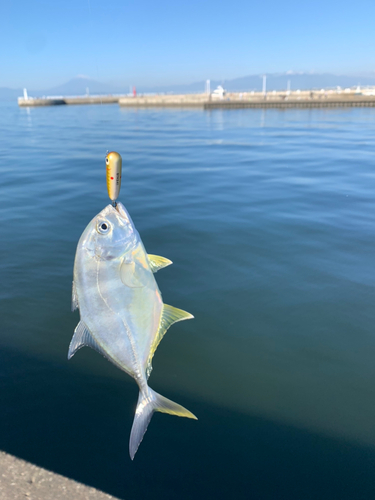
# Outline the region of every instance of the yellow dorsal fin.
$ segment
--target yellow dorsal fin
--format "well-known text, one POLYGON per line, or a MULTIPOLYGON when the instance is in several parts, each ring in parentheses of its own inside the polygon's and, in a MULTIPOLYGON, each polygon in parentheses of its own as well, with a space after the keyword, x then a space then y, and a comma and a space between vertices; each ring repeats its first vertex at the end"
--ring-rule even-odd
POLYGON ((187 312, 164 303, 158 331, 151 347, 149 357, 147 363, 146 374, 148 378, 152 370, 152 359, 157 348, 163 337, 170 326, 176 322, 195 318, 194 316, 187 312))
POLYGON ((148 253, 148 257, 150 266, 152 272, 155 273, 159 270, 172 264, 173 262, 170 260, 166 258, 160 256, 149 254, 148 253))

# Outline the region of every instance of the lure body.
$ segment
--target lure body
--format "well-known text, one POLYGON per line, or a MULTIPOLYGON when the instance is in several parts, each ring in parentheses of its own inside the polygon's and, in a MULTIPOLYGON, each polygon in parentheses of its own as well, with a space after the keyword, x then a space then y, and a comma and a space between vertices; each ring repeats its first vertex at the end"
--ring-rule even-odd
POLYGON ((110 199, 114 202, 116 201, 119 195, 121 187, 122 169, 122 159, 120 154, 116 152, 109 152, 106 157, 106 177, 108 194, 110 199))
POLYGON ((121 369, 134 378, 140 389, 137 408, 131 433, 129 448, 131 458, 133 459, 154 411, 159 411, 189 418, 196 418, 191 412, 158 394, 149 387, 147 380, 152 370, 151 361, 156 349, 166 331, 174 322, 192 318, 191 314, 164 304, 153 273, 172 263, 168 259, 147 254, 139 235, 128 213, 122 204, 118 203, 115 207, 109 205, 92 220, 83 233, 79 241, 75 258, 72 303, 72 309, 79 308, 80 320, 70 344, 68 358, 72 357, 78 349, 85 345, 92 347, 121 369))

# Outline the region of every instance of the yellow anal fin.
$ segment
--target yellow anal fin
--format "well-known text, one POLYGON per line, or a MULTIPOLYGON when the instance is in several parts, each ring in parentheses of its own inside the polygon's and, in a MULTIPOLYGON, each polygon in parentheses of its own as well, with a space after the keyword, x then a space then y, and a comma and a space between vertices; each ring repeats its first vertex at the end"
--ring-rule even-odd
POLYGON ((155 273, 159 270, 172 264, 173 262, 170 260, 166 258, 160 256, 148 254, 148 256, 150 267, 152 272, 155 273))
POLYGON ((161 318, 158 331, 151 347, 150 352, 147 363, 146 374, 148 378, 152 370, 152 359, 157 348, 169 327, 173 324, 177 322, 195 318, 192 314, 177 308, 164 304, 161 318))

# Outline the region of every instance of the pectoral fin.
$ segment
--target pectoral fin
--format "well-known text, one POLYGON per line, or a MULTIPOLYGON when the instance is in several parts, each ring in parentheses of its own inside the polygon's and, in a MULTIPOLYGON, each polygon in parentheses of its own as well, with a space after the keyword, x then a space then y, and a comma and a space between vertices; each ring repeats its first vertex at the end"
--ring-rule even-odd
POLYGON ((127 286, 131 288, 140 288, 146 286, 146 281, 145 270, 140 264, 136 264, 134 261, 128 262, 124 260, 120 267, 120 273, 121 281, 127 286))
POLYGON ((77 326, 74 332, 69 348, 68 355, 68 359, 71 359, 73 356, 81 347, 86 346, 90 347, 98 352, 108 359, 108 357, 104 351, 94 339, 91 333, 83 321, 80 321, 77 326))
POLYGON ((164 304, 161 318, 158 331, 151 348, 147 364, 146 372, 147 378, 148 378, 152 370, 152 359, 157 348, 162 339, 169 327, 173 324, 177 322, 194 318, 194 316, 187 312, 169 305, 164 304))
POLYGON ((155 273, 159 270, 172 264, 173 262, 170 260, 166 258, 160 256, 149 254, 148 253, 148 257, 150 266, 152 272, 155 273))

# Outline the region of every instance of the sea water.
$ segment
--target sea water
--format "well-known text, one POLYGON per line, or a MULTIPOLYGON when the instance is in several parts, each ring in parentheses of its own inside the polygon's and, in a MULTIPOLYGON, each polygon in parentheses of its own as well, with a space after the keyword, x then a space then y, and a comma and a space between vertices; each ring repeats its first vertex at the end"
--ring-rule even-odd
POLYGON ((156 498, 205 499, 369 499, 375 496, 375 288, 374 252, 375 230, 375 109, 267 110, 122 109, 115 105, 19 108, 13 103, 0 103, 0 277, 0 401, 0 449, 124 499, 156 498), (106 192, 104 159, 107 150, 116 150, 123 156, 123 178, 120 198, 132 217, 148 252, 169 258, 175 263, 155 275, 166 303, 193 313, 196 319, 172 326, 156 352, 150 387, 188 408, 200 418, 197 422, 156 413, 133 462, 129 460, 128 443, 138 392, 135 382, 91 349, 82 349, 68 363, 67 350, 80 314, 70 312, 72 274, 76 243, 89 221, 109 203, 106 192))

